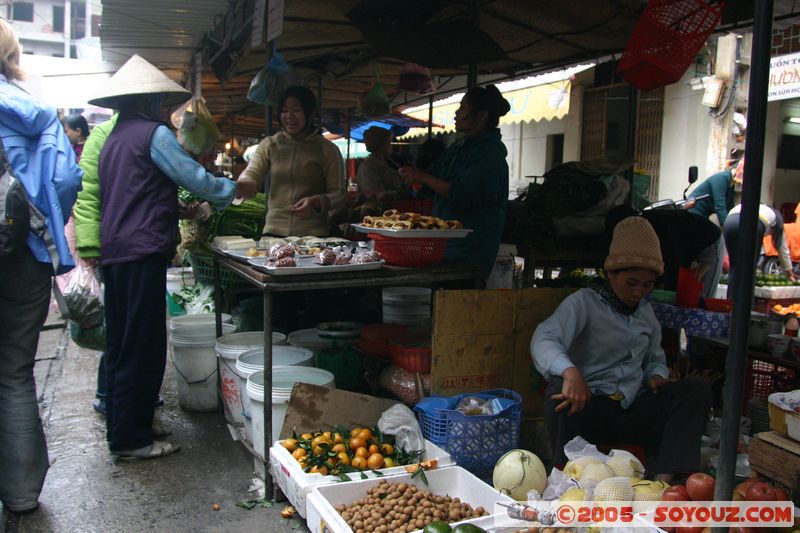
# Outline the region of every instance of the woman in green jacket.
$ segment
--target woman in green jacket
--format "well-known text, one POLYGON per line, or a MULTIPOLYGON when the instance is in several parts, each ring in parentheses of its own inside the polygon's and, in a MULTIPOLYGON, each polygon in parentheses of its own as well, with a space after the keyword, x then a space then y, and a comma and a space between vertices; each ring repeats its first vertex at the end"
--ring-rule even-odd
POLYGON ((487 279, 495 262, 504 226, 509 188, 509 173, 506 159, 507 151, 498 128, 499 118, 510 111, 510 105, 493 84, 485 87, 474 87, 465 94, 455 115, 455 129, 464 136, 446 150, 442 158, 427 172, 415 167, 402 167, 400 172, 407 184, 421 183, 435 192, 433 215, 449 220, 456 219, 463 223, 464 228, 474 230, 466 239, 449 239, 445 256, 452 259, 465 259, 478 260, 487 279))
POLYGON ((282 131, 260 142, 252 159, 237 181, 255 193, 267 180, 267 215, 264 233, 280 236, 297 235, 329 236, 328 213, 339 205, 344 197, 344 164, 338 148, 320 134, 313 121, 317 104, 313 92, 304 87, 293 87, 288 89, 281 99, 279 108, 282 131))

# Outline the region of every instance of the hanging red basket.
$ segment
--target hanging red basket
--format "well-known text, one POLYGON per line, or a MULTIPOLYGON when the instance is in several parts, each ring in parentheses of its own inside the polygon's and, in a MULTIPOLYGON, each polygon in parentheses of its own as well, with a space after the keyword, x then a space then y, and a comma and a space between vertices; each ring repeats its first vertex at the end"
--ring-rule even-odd
POLYGON ((720 2, 711 5, 702 0, 650 0, 634 30, 617 68, 617 73, 628 82, 644 91, 649 91, 678 81, 693 61, 720 20, 724 3, 720 2))

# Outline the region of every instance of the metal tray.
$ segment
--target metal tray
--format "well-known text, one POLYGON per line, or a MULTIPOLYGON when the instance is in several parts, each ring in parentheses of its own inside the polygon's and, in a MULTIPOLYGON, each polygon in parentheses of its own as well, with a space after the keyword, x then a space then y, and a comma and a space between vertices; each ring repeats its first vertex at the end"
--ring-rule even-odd
POLYGON ((416 239, 427 238, 463 238, 468 236, 474 230, 468 229, 446 230, 434 230, 414 229, 410 230, 392 229, 367 227, 359 224, 354 224, 351 226, 361 233, 371 233, 383 236, 398 238, 412 238, 416 239))
POLYGON ((297 266, 293 267, 268 267, 265 265, 267 260, 265 257, 248 258, 248 262, 256 268, 271 275, 295 275, 316 273, 317 274, 341 272, 374 270, 380 269, 385 261, 381 260, 376 262, 359 264, 333 265, 322 265, 318 264, 313 261, 313 256, 305 256, 303 257, 295 257, 297 266))

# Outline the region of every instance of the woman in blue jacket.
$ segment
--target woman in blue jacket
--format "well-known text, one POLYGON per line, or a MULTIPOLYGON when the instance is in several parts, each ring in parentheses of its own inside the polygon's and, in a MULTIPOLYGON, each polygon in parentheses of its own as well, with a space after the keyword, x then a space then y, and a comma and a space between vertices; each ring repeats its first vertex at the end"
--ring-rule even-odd
POLYGON ((40 330, 47 318, 53 275, 65 273, 74 266, 64 233, 64 228, 81 184, 82 171, 76 165, 74 153, 54 109, 41 105, 12 82, 24 78, 19 65, 20 49, 17 37, 9 23, 0 18, 0 134, 13 175, 24 185, 30 200, 46 218, 56 253, 52 255, 42 237, 29 231, 26 245, 0 258, 0 398, 0 501, 11 513, 23 513, 35 510, 49 464, 45 437, 39 415, 33 371, 40 330))
POLYGON ((465 228, 474 230, 466 239, 449 239, 445 256, 452 259, 471 259, 479 262, 487 279, 496 260, 505 220, 509 186, 509 172, 506 160, 507 151, 498 128, 499 118, 509 112, 511 106, 494 85, 483 87, 473 87, 464 96, 455 115, 455 129, 464 136, 450 147, 439 161, 432 166, 429 173, 415 167, 402 167, 400 172, 407 184, 421 183, 435 192, 433 215, 450 220, 460 220, 465 228))

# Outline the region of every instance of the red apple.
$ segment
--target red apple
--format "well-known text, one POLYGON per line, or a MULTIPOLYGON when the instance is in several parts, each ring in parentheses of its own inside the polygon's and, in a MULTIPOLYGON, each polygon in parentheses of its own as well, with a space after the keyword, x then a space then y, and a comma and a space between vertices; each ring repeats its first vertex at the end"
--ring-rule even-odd
POLYGON ((714 497, 715 481, 713 477, 705 473, 698 472, 690 475, 686 483, 686 489, 690 498, 695 501, 713 501, 714 497))
POLYGON ((662 501, 689 501, 689 496, 686 487, 682 485, 673 485, 664 490, 662 497, 662 501))
POLYGON ((787 501, 791 501, 791 499, 788 494, 785 490, 779 487, 774 487, 774 488, 776 495, 775 501, 779 501, 782 502, 787 501))
POLYGON ((678 526, 676 529, 676 533, 701 533, 703 532, 705 528, 703 527, 694 527, 682 526, 678 526))
POLYGON ((759 481, 758 478, 753 477, 736 486, 734 490, 733 499, 735 501, 745 501, 747 491, 751 485, 759 481))
POLYGON ((747 501, 776 501, 776 492, 774 488, 766 482, 760 481, 752 484, 747 490, 745 497, 747 501))

